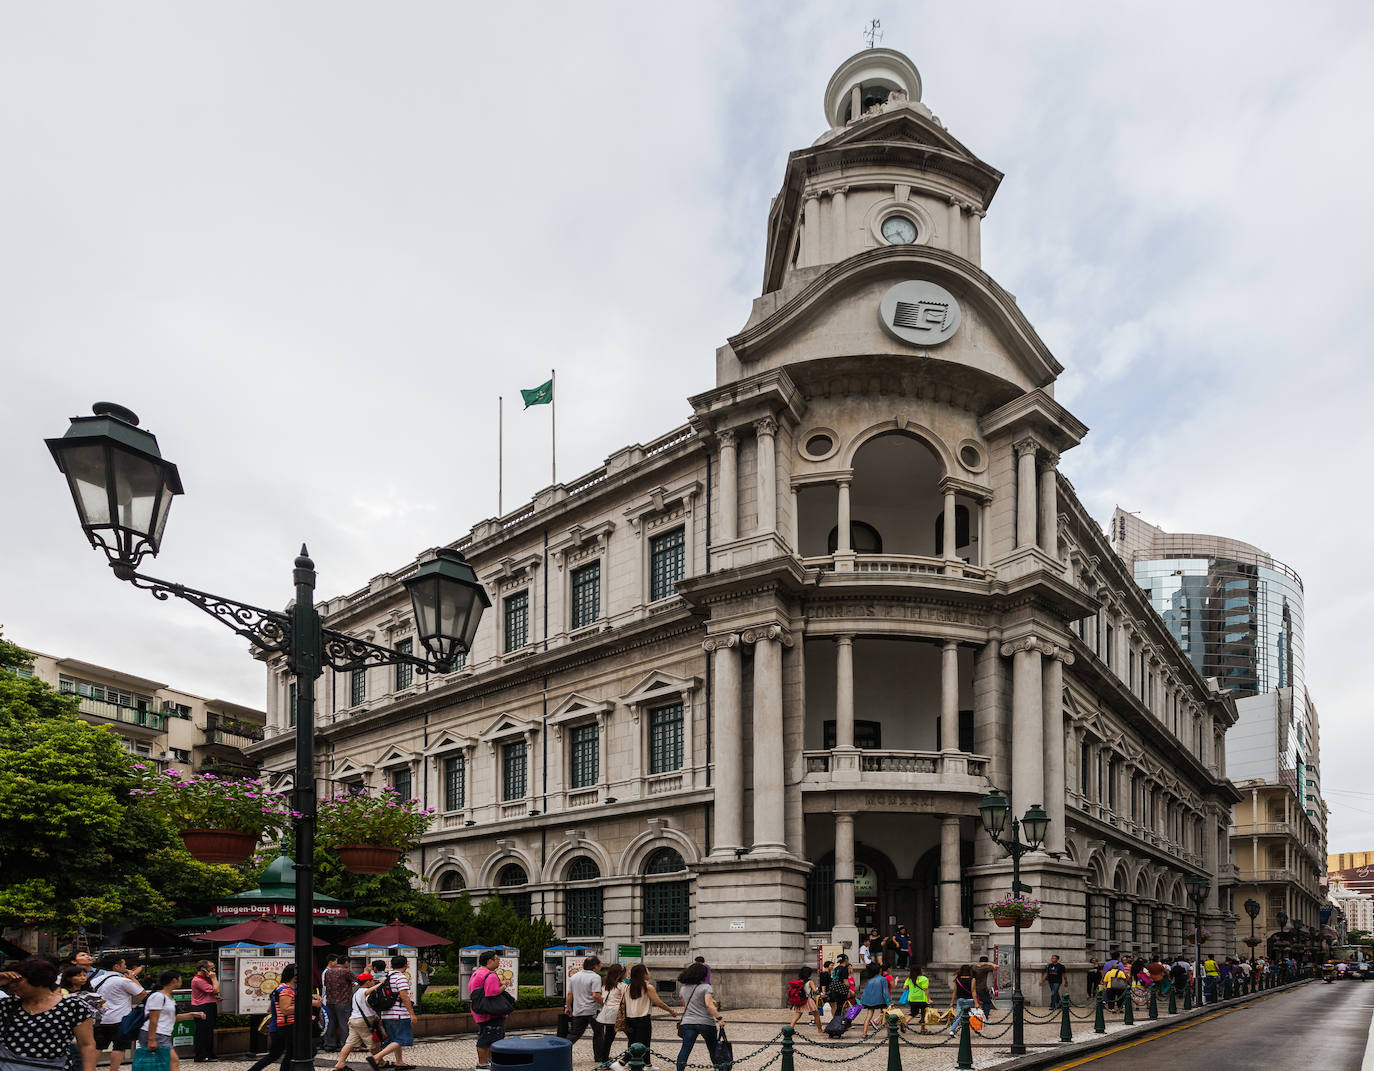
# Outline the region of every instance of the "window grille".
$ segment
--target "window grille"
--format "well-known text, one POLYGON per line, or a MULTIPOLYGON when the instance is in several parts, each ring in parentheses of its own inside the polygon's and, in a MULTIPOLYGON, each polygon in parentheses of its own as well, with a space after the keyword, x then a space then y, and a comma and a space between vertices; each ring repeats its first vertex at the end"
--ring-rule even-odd
POLYGON ((643 894, 643 909, 642 932, 646 935, 668 935, 687 934, 690 930, 689 883, 685 881, 668 881, 645 884, 643 894))
POLYGON ((684 730, 683 719, 683 707, 681 702, 650 710, 650 774, 657 774, 679 770, 683 767, 684 730))
MULTIPOLYGON (((414 674, 414 667, 407 663, 400 663, 395 666, 395 690, 400 691, 412 686, 414 674)), ((396 642, 395 649, 398 653, 408 655, 413 654, 413 639, 407 638, 396 642)))
POLYGON ((570 780, 572 788, 587 788, 597 785, 599 781, 599 749, 598 726, 594 723, 574 727, 571 732, 570 745, 570 780))
POLYGON ((589 626, 600 618, 600 592, 601 564, 599 559, 573 571, 571 575, 571 593, 572 617, 570 626, 573 630, 589 626))
POLYGON ((507 653, 528 645, 528 591, 524 590, 507 597, 504 602, 504 648, 507 653))
POLYGON ((682 856, 675 850, 671 848, 660 848, 649 857, 644 867, 644 874, 651 875, 677 873, 685 870, 686 866, 682 856))
MULTIPOLYGON (((527 892, 508 892, 507 890, 527 885, 528 879, 524 869, 516 864, 507 864, 498 874, 498 885, 503 891, 499 894, 512 908, 519 918, 528 919, 531 914, 531 894, 527 892)), ((523 748, 524 744, 518 745, 523 748)))
POLYGON ((506 744, 502 750, 503 780, 503 799, 507 801, 523 799, 527 793, 527 778, 526 745, 524 741, 506 744))
MULTIPOLYGON (((594 937, 602 935, 603 923, 603 902, 602 889, 598 886, 590 888, 572 888, 567 891, 565 899, 565 933, 571 937, 594 937)), ((600 869, 593 860, 582 855, 573 861, 567 872, 567 881, 594 881, 601 877, 600 869)))
POLYGON ((465 883, 461 874, 457 871, 449 871, 440 877, 437 891, 441 895, 450 894, 456 894, 465 890, 465 883))
POLYGON ((832 862, 816 863, 807 879, 807 929, 813 931, 830 931, 834 925, 834 866, 832 862))
POLYGON ((362 704, 366 699, 366 670, 361 668, 352 671, 350 677, 350 706, 356 706, 362 704))
POLYGON ((454 811, 462 809, 465 804, 465 759, 460 756, 451 756, 444 759, 444 806, 446 811, 454 811))
POLYGON ((654 537, 650 540, 650 601, 657 601, 675 594, 677 581, 685 576, 685 544, 684 529, 679 527, 670 531, 654 537))
POLYGON ((411 769, 407 766, 394 768, 391 772, 390 783, 402 799, 408 800, 412 798, 412 780, 411 769))

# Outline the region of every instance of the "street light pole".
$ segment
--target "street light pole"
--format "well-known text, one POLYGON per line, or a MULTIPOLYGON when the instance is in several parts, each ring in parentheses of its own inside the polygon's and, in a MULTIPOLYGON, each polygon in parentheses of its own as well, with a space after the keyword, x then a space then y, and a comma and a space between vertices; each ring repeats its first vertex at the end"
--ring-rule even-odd
POLYGON ((165 601, 172 596, 189 602, 266 653, 283 655, 295 681, 296 764, 294 777, 296 1014, 292 1030, 292 1064, 296 1071, 314 1071, 312 1044, 314 854, 317 805, 314 765, 314 690, 326 664, 338 672, 404 664, 423 674, 450 672, 459 656, 470 651, 483 610, 492 604, 475 573, 459 552, 443 547, 402 583, 410 594, 417 635, 430 658, 425 659, 324 628, 314 602, 316 571, 304 544, 294 563, 295 600, 289 614, 274 611, 138 573, 143 558, 157 555, 173 497, 183 492, 177 467, 162 458, 154 435, 138 427, 138 416, 120 405, 97 402, 90 417, 74 417, 64 437, 45 441, 66 478, 84 531, 92 546, 103 550, 115 575, 165 601))
POLYGON ((1190 874, 1185 879, 1185 886, 1195 906, 1195 955, 1194 960, 1196 1005, 1200 1007, 1204 1004, 1203 967, 1200 954, 1201 908, 1210 890, 1210 882, 1203 876, 1190 874))
MULTIPOLYGON (((1020 882, 1020 861, 1022 855, 1039 849, 1044 842, 1050 818, 1039 803, 1033 804, 1021 819, 1010 815, 1010 836, 1004 839, 1000 836, 1010 814, 1010 807, 1003 793, 994 792, 982 801, 979 808, 982 822, 990 837, 1011 856, 1013 873, 1013 896, 1031 892, 1032 888, 1020 882), (1022 825, 1026 828, 1027 840, 1021 840, 1022 825)), ((1014 1055, 1023 1055, 1026 1051, 1024 1036, 1024 998, 1021 986, 1021 927, 1018 919, 1014 927, 1013 946, 1012 1041, 1010 1052, 1014 1055)))

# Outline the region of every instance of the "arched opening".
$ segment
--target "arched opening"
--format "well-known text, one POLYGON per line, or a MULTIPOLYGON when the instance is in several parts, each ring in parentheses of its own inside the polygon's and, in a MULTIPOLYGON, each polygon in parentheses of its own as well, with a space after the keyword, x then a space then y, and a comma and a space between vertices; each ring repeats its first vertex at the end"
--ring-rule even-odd
POLYGON ((959 917, 961 926, 971 929, 974 921, 973 899, 974 893, 973 878, 969 871, 975 864, 973 841, 960 839, 960 879, 957 890, 943 884, 940 869, 941 849, 938 845, 927 850, 916 864, 913 876, 915 891, 915 925, 911 932, 914 962, 928 964, 933 956, 932 931, 939 925, 942 895, 957 893, 960 901, 959 917))
POLYGON ((643 867, 644 883, 643 887, 641 932, 646 935, 684 935, 690 933, 690 882, 685 879, 686 864, 681 854, 674 849, 665 847, 656 850, 648 856, 643 867))
POLYGON ((439 877, 436 891, 441 897, 450 898, 454 897, 465 890, 466 885, 461 873, 456 870, 448 870, 439 877))
POLYGON ((594 860, 587 856, 577 856, 567 867, 566 880, 571 883, 589 883, 584 885, 570 885, 565 894, 565 933, 570 938, 601 937, 604 922, 603 901, 603 890, 598 882, 601 876, 600 868, 594 860))
POLYGON ((526 872, 519 864, 511 863, 502 867, 497 876, 498 895, 509 904, 518 916, 524 919, 531 918, 531 893, 527 891, 512 891, 528 885, 528 878, 526 872))
POLYGON ((904 433, 893 432, 880 435, 864 443, 853 456, 851 490, 851 519, 873 527, 881 539, 884 554, 936 556, 935 521, 944 507, 939 483, 944 474, 943 466, 933 450, 922 441, 904 433))

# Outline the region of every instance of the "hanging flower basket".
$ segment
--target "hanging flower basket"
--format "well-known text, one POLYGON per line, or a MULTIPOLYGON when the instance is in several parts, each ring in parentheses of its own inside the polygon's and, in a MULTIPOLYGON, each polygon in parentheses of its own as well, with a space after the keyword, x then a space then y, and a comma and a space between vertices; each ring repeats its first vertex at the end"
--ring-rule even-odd
POLYGON ((1007 928, 1017 927, 1022 928, 1027 928, 1033 924, 1035 920, 1034 918, 1020 918, 1013 916, 993 916, 993 920, 998 927, 1007 928))
POLYGON ((245 862, 250 858, 259 840, 258 835, 235 830, 213 829, 182 829, 179 834, 188 852, 200 862, 212 864, 235 864, 245 862))
POLYGON ((340 845, 337 849, 337 855, 346 869, 355 874, 379 874, 389 872, 397 863, 401 854, 400 850, 384 846, 365 844, 340 845))
POLYGON ((1039 901, 1029 897, 1017 895, 1007 895, 987 905, 987 914, 999 927, 1008 928, 1016 927, 1025 928, 1033 924, 1041 912, 1041 905, 1039 901))

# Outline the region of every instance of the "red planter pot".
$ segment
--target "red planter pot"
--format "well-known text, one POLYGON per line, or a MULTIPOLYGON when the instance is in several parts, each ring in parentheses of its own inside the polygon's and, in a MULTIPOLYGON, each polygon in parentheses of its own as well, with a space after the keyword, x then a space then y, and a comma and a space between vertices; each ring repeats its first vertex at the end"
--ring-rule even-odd
POLYGON ((379 874, 389 872, 397 863, 401 854, 400 849, 374 845, 357 844, 353 845, 341 845, 337 850, 338 857, 346 869, 355 874, 379 874))
POLYGON ((187 829, 178 832, 188 852, 198 861, 214 864, 233 864, 245 862, 251 857, 259 839, 257 834, 231 830, 211 829, 187 829))
POLYGON ((994 917, 993 920, 997 926, 1004 928, 1014 928, 1012 927, 1026 928, 1030 927, 1036 920, 1032 919, 1009 917, 994 917))

